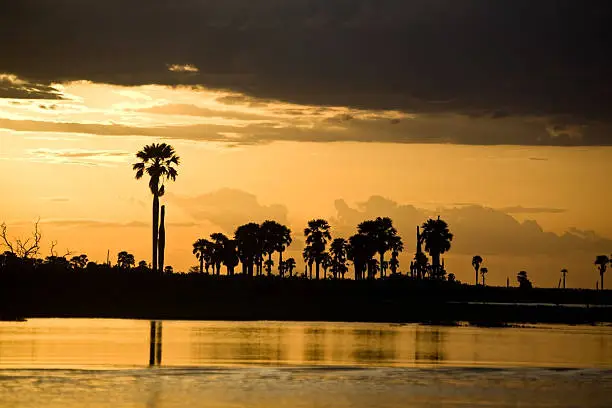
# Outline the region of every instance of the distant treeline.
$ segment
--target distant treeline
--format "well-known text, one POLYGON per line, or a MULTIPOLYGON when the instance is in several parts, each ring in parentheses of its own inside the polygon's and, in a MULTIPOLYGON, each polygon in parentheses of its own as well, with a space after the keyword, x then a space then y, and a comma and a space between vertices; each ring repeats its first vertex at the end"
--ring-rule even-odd
POLYGON ((240 320, 310 320, 451 323, 457 321, 468 321, 490 324, 513 322, 590 323, 600 321, 612 321, 612 309, 597 306, 612 303, 612 291, 506 288, 477 286, 445 281, 422 280, 403 275, 394 275, 375 280, 312 280, 298 277, 284 278, 277 276, 215 276, 196 273, 188 274, 156 274, 135 268, 127 271, 114 267, 102 267, 85 273, 69 269, 57 269, 5 270, 0 276, 0 318, 33 317, 96 317, 162 319, 240 320), (566 304, 581 305, 577 307, 556 306, 566 304), (518 307, 515 303, 531 304, 518 307))

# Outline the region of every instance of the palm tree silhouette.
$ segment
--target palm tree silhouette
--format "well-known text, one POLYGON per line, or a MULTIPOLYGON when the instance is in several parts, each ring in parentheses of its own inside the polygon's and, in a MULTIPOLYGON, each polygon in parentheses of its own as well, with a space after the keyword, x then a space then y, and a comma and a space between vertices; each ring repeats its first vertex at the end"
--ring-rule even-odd
MULTIPOLYGON (((264 253, 268 255, 268 260, 272 260, 272 255, 275 251, 279 251, 279 268, 282 268, 283 263, 282 259, 282 255, 285 250, 292 242, 291 235, 291 231, 289 228, 274 221, 267 220, 262 223, 260 227, 260 239, 263 250, 264 253)), ((271 270, 267 272, 271 275, 271 270)))
POLYGON ((220 274, 220 269, 224 259, 224 249, 226 244, 229 239, 228 237, 221 233, 214 233, 210 235, 210 237, 213 243, 212 248, 212 254, 211 259, 214 266, 215 272, 218 277, 220 274))
MULTIPOLYGON (((370 236, 375 246, 376 252, 380 255, 379 264, 381 267, 384 263, 384 255, 387 251, 391 250, 399 252, 403 251, 403 245, 401 239, 397 234, 397 230, 393 227, 391 218, 386 217, 379 217, 374 220, 365 221, 358 225, 358 233, 370 236)), ((384 277, 384 272, 382 272, 380 277, 384 277)))
POLYGON ((327 242, 331 239, 330 226, 326 220, 320 219, 316 219, 308 221, 308 227, 304 229, 304 235, 306 238, 306 243, 309 248, 310 246, 310 254, 314 257, 314 261, 316 265, 316 278, 318 281, 319 277, 320 266, 322 259, 322 255, 325 251, 327 242))
POLYGON ((242 264, 243 270, 243 274, 253 277, 253 266, 260 251, 260 236, 259 231, 260 227, 259 224, 253 223, 250 223, 239 226, 236 230, 234 235, 238 251, 238 256, 242 264))
POLYGON ((472 259, 472 265, 475 270, 475 285, 478 285, 478 273, 480 266, 483 261, 482 257, 478 255, 474 255, 472 259))
POLYGON ((566 289, 566 276, 568 272, 568 270, 564 268, 561 270, 562 278, 562 283, 563 289, 566 289))
POLYGON ((482 278, 482 285, 485 286, 486 286, 485 279, 486 275, 488 272, 488 268, 484 267, 480 269, 480 271, 482 278))
POLYGON ((292 258, 288 258, 284 263, 284 267, 289 273, 289 277, 293 276, 293 271, 296 266, 296 262, 294 258, 290 257, 292 258))
POLYGON ((418 273, 417 279, 424 279, 426 274, 429 269, 429 260, 425 253, 421 252, 416 252, 414 259, 414 268, 418 273))
POLYGON ((237 250, 237 245, 235 240, 228 239, 223 242, 222 255, 222 263, 226 266, 228 275, 233 277, 235 267, 238 265, 239 261, 237 250))
POLYGON ((150 177, 149 183, 149 187, 153 196, 152 235, 152 270, 158 273, 158 262, 159 206, 159 198, 164 195, 165 191, 164 181, 169 180, 175 181, 178 173, 174 166, 179 166, 179 157, 176 155, 173 147, 165 143, 157 144, 145 145, 143 149, 135 155, 140 161, 132 165, 134 171, 136 171, 135 179, 141 179, 145 173, 150 177))
POLYGON ((323 268, 324 274, 323 279, 327 279, 327 270, 332 267, 333 263, 333 261, 331 255, 327 252, 326 252, 322 254, 321 259, 321 267, 323 268))
POLYGON ((206 271, 208 274, 208 268, 212 261, 213 243, 206 239, 199 239, 193 243, 193 253, 200 262, 199 269, 200 273, 204 273, 204 265, 206 265, 206 271))
POLYGON ((600 276, 601 286, 600 284, 601 290, 604 290, 604 275, 606 271, 607 267, 607 266, 610 262, 610 258, 607 257, 609 256, 603 255, 598 255, 595 260, 594 264, 597 265, 599 270, 600 276))
POLYGON ((307 266, 309 279, 312 279, 312 266, 315 260, 316 255, 315 254, 311 246, 306 246, 303 251, 303 257, 304 261, 307 266))
POLYGON ((347 261, 347 252, 349 244, 344 238, 335 238, 330 245, 330 254, 332 258, 332 274, 336 279, 340 274, 343 279, 347 269, 346 263, 347 261))
POLYGON ((432 271, 437 277, 440 271, 440 255, 450 250, 453 234, 449 232, 448 224, 439 217, 436 220, 432 219, 428 219, 422 226, 422 236, 425 243, 425 250, 428 252, 432 259, 432 271))
POLYGON ((360 280, 364 278, 364 273, 371 263, 369 262, 376 253, 376 249, 375 244, 370 236, 362 234, 355 234, 349 238, 349 244, 347 252, 347 259, 353 262, 355 273, 355 279, 360 280))
POLYGON ((264 264, 265 268, 268 275, 269 276, 271 276, 272 267, 274 266, 274 261, 271 259, 269 259, 264 262, 264 264))

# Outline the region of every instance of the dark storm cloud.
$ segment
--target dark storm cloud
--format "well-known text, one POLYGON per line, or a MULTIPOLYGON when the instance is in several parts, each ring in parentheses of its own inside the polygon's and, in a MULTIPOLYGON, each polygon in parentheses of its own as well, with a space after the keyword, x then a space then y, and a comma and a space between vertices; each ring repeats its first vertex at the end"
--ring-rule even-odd
POLYGON ((337 105, 371 109, 394 109, 424 113, 453 113, 496 119, 518 116, 550 117, 552 145, 610 144, 610 133, 600 131, 612 120, 612 81, 610 7, 606 1, 517 0, 509 1, 463 0, 303 0, 147 1, 5 0, 0 18, 0 32, 5 40, 0 58, 0 72, 10 72, 35 83, 81 79, 126 85, 157 83, 173 85, 184 84, 229 89, 260 99, 275 99, 315 105, 337 105), (169 70, 174 64, 195 67, 197 71, 169 70), (569 133, 554 129, 559 125, 572 128, 569 133), (572 126, 580 126, 579 137, 572 126))

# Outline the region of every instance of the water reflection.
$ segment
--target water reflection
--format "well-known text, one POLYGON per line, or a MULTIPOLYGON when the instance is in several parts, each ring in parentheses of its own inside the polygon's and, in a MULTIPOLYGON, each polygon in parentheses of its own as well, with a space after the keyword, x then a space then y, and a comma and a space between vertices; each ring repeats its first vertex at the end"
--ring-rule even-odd
POLYGON ((536 326, 532 328, 487 329, 472 327, 448 327, 354 323, 247 322, 163 321, 163 335, 161 322, 91 319, 33 319, 26 322, 0 322, 0 368, 18 367, 131 366, 146 366, 148 353, 150 366, 162 364, 162 337, 163 337, 163 366, 200 366, 283 365, 363 366, 468 365, 513 366, 612 367, 612 327, 536 326))
POLYGON ((149 366, 161 365, 162 357, 162 321, 150 321, 149 360, 149 366))
POLYGON ((444 350, 447 334, 443 328, 432 326, 418 326, 415 330, 415 343, 414 360, 417 362, 425 361, 423 362, 440 363, 445 359, 444 350))
POLYGON ((354 338, 355 347, 352 353, 352 356, 356 362, 367 364, 391 362, 397 359, 396 344, 398 340, 398 332, 391 329, 380 329, 376 330, 362 329, 358 329, 351 331, 354 338))

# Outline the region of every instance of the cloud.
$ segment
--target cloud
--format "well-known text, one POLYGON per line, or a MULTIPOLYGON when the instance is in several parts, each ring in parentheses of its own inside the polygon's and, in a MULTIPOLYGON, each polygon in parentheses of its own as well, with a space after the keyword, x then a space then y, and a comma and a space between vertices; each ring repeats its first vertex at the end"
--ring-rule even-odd
POLYGON ((563 213, 567 211, 566 209, 555 208, 539 207, 531 207, 516 206, 510 207, 499 208, 496 210, 510 214, 542 214, 546 213, 551 214, 556 214, 563 213))
POLYGON ((231 235, 238 226, 250 222, 260 222, 270 219, 287 225, 287 208, 281 204, 264 205, 260 204, 255 195, 236 189, 225 188, 213 192, 194 197, 185 197, 170 193, 166 195, 167 199, 181 208, 195 220, 199 222, 208 221, 222 228, 224 232, 231 235))
MULTIPOLYGON (((149 228, 151 227, 150 223, 139 221, 132 221, 123 223, 119 222, 85 219, 49 219, 47 220, 41 220, 41 224, 66 228, 143 228, 149 228)), ((176 227, 197 227, 199 224, 192 222, 167 222, 166 225, 176 227)))
MULTIPOLYGON (((0 73, 0 98, 19 99, 63 99, 61 92, 51 85, 30 82, 22 79, 13 74, 4 74, 0 73)), ((41 105, 41 108, 46 109, 53 109, 53 105, 41 105)))
POLYGON ((199 72, 199 69, 193 65, 189 64, 183 65, 177 64, 173 64, 168 67, 168 71, 175 72, 181 72, 194 73, 199 72))
MULTIPOLYGON (((608 51, 611 13, 608 2, 571 2, 519 0, 502 2, 439 0, 365 0, 339 1, 317 0, 270 1, 230 0, 224 2, 185 0, 178 7, 172 2, 161 2, 154 7, 145 1, 76 2, 71 0, 10 0, 4 5, 0 23, 7 38, 21 39, 4 43, 0 72, 10 72, 33 83, 49 85, 55 81, 85 80, 128 85, 148 84, 199 85, 217 89, 226 89, 263 99, 291 101, 307 105, 346 106, 371 109, 399 109, 407 112, 461 114, 499 119, 515 116, 551 117, 579 126, 611 121, 612 62, 608 51), (108 21, 113 21, 112 31, 108 29, 108 21), (198 67, 199 73, 186 67, 198 67)), ((575 138, 576 132, 553 132, 552 137, 575 138)))
MULTIPOLYGON (((536 221, 530 220, 520 222, 506 211, 476 205, 472 205, 443 209, 438 212, 434 212, 411 205, 402 205, 380 196, 372 196, 368 200, 353 207, 349 206, 344 200, 335 200, 336 215, 331 221, 334 225, 334 229, 341 236, 347 237, 355 233, 357 225, 362 221, 380 216, 390 216, 404 240, 405 247, 411 254, 416 243, 415 236, 417 225, 421 225, 427 218, 439 215, 449 224, 450 229, 455 235, 452 245, 452 253, 466 255, 477 253, 485 255, 521 256, 550 255, 560 256, 575 251, 608 252, 612 244, 612 240, 600 236, 594 232, 571 229, 561 235, 544 231, 536 221)), ((559 212, 564 210, 515 207, 509 209, 517 213, 559 212)))
POLYGON ((47 162, 55 163, 76 164, 89 166, 106 165, 117 162, 124 162, 126 157, 131 157, 132 154, 120 151, 98 150, 72 149, 34 149, 29 152, 31 156, 34 160, 39 160, 47 162))

